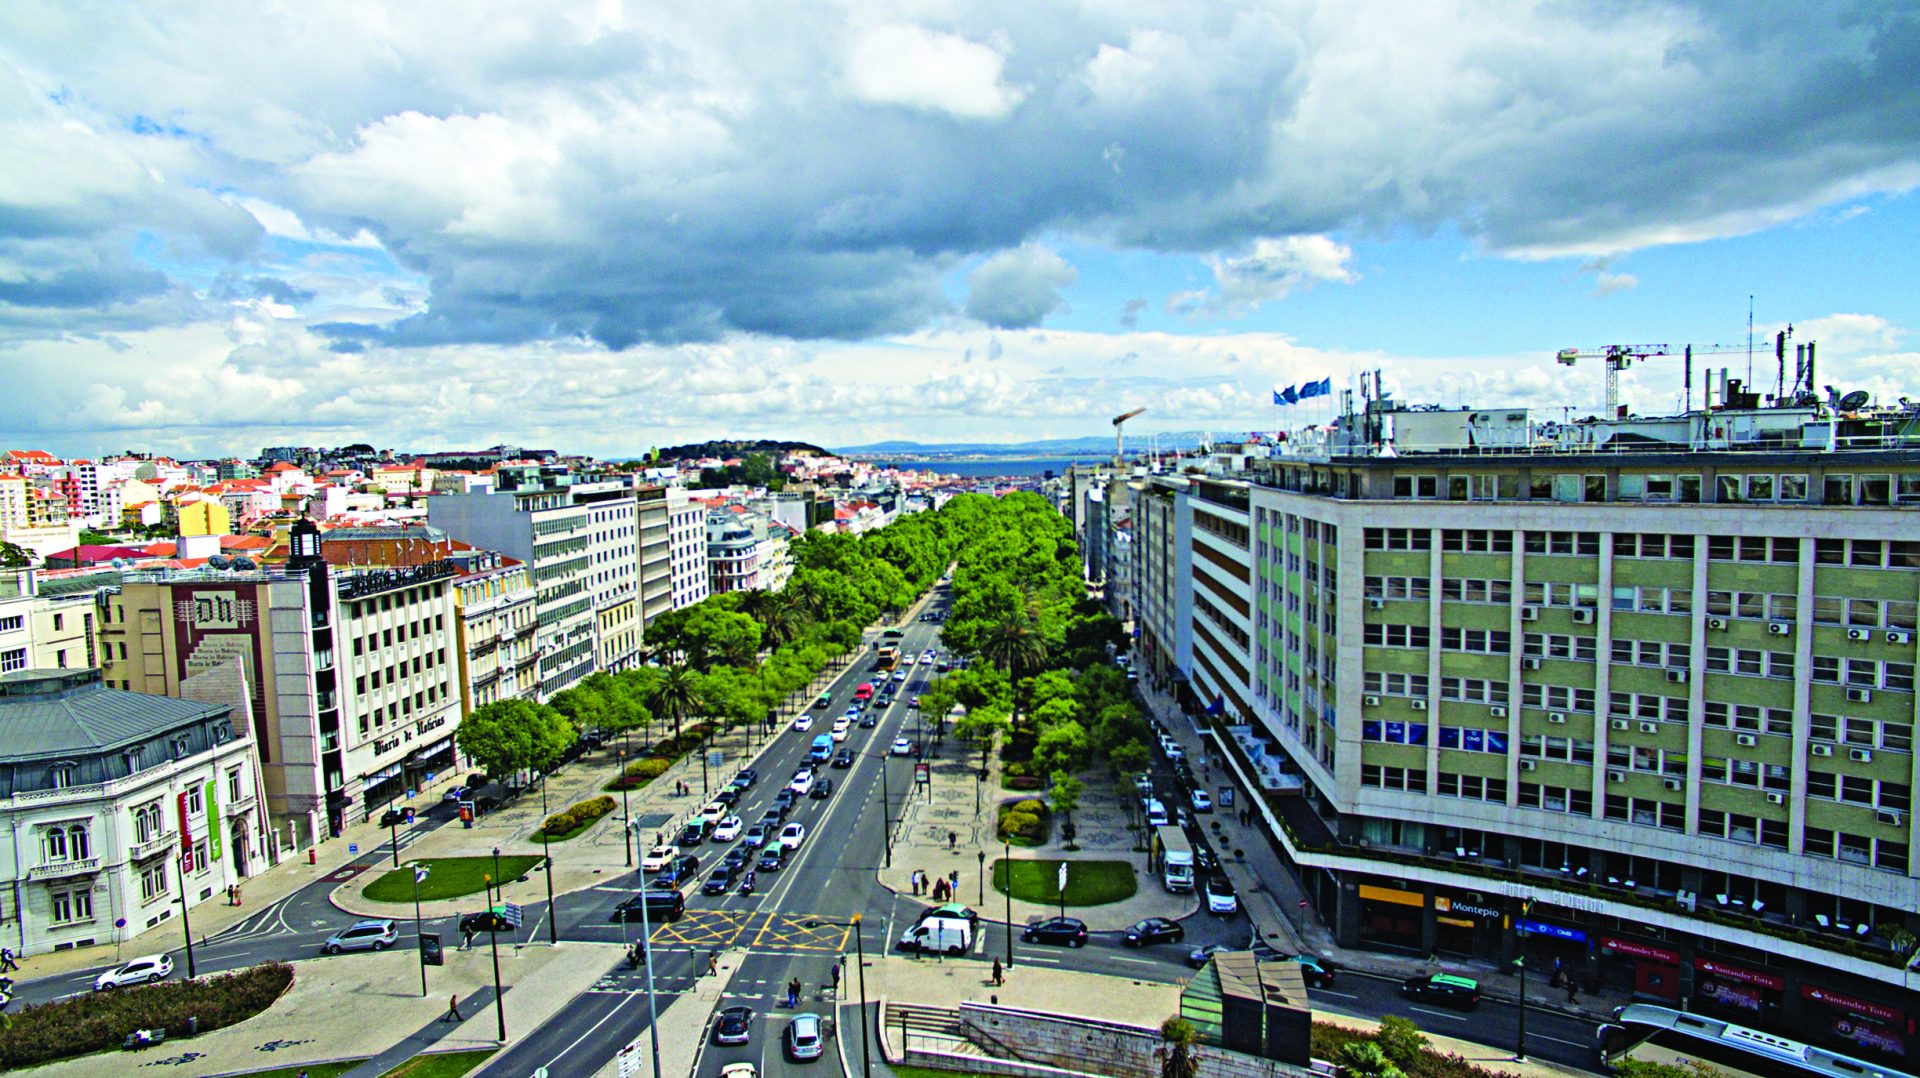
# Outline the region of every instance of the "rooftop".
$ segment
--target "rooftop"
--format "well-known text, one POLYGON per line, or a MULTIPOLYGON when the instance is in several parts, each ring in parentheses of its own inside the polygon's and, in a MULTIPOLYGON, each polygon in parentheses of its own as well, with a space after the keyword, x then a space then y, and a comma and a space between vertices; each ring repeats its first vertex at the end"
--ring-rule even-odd
POLYGON ((161 732, 229 712, 226 706, 106 688, 97 669, 24 672, 0 675, 0 743, 6 744, 8 757, 18 760, 96 754, 149 739, 161 732))

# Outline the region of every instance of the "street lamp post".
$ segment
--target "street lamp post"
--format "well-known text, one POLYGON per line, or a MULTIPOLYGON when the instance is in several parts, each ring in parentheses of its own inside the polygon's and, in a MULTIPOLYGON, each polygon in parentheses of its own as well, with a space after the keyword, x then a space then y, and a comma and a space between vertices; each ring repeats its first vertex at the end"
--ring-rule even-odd
POLYGON ((885 856, 883 867, 891 868, 892 841, 890 792, 888 780, 889 776, 891 756, 888 750, 883 749, 881 773, 882 779, 883 806, 882 819, 885 856))
MULTIPOLYGON (((662 1078, 659 1050, 658 1017, 651 958, 651 947, 650 914, 643 887, 639 903, 642 914, 642 939, 641 944, 649 1010, 649 1037, 654 1078, 662 1078)), ((634 825, 630 821, 629 830, 635 830, 634 825)))
POLYGON ((397 798, 390 798, 388 809, 386 813, 390 829, 390 849, 393 867, 399 867, 397 855, 398 850, 397 839, 397 825, 399 818, 394 808, 394 804, 397 798))
POLYGON ((984 863, 987 856, 983 848, 976 852, 980 870, 979 875, 979 904, 984 906, 984 893, 986 878, 984 863))
POLYGON ((495 998, 498 1038, 503 1044, 507 1040, 504 1016, 503 996, 497 946, 498 918, 490 918, 488 927, 495 989, 495 998))
POLYGON ((175 863, 177 877, 179 884, 183 931, 185 939, 185 948, 189 980, 196 976, 186 890, 184 859, 175 863))
POLYGON ((864 974, 864 948, 860 925, 864 915, 856 913, 853 917, 857 958, 857 969, 861 999, 860 1015, 862 1038, 862 1078, 870 1078, 869 1031, 870 1022, 867 1010, 867 997, 864 974))
POLYGON ((422 998, 426 997, 428 993, 426 953, 422 941, 422 919, 419 887, 429 874, 429 866, 415 864, 414 869, 414 901, 416 913, 416 947, 419 952, 419 957, 422 991, 422 998))
POLYGON ((1516 925, 1519 953, 1517 964, 1519 968, 1519 989, 1517 1045, 1515 1058, 1516 1062, 1527 1062, 1526 1031, 1527 990, 1526 946, 1527 932, 1524 919, 1530 912, 1532 899, 1522 900, 1521 910, 1523 921, 1516 925))
POLYGON ((1011 914, 1011 896, 1013 873, 1010 850, 1010 842, 1003 842, 1004 855, 1003 861, 1006 902, 1007 950, 1006 966, 1011 969, 1014 964, 1014 951, 1013 944, 1014 932, 1011 914))
POLYGON ((496 889, 496 901, 504 902, 504 878, 500 875, 499 864, 500 849, 496 846, 492 848, 493 877, 496 889))
MULTIPOLYGON (((629 793, 625 767, 627 752, 623 747, 619 752, 620 769, 619 770, 622 799, 622 819, 631 822, 629 793)), ((634 864, 632 843, 626 843, 626 866, 631 868, 634 864)))
MULTIPOLYGON (((546 878, 546 885, 548 897, 547 922, 549 927, 550 945, 557 946, 557 912, 555 906, 553 883, 553 869, 554 861, 551 853, 552 841, 543 842, 544 856, 543 874, 546 878)), ((549 811, 547 796, 547 776, 543 770, 541 782, 543 822, 549 811)))

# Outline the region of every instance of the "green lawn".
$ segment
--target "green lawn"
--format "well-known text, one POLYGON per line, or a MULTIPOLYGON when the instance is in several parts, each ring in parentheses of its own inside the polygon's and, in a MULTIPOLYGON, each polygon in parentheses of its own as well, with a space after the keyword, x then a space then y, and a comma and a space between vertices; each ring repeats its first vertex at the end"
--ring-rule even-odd
POLYGON ((473 1070, 498 1051, 495 1047, 469 1050, 435 1053, 418 1056, 387 1072, 381 1078, 459 1078, 473 1070))
MULTIPOLYGON (((419 886, 419 896, 422 900, 455 898, 483 892, 487 887, 486 876, 494 871, 495 860, 489 856, 426 859, 418 863, 426 865, 430 871, 428 879, 419 886)), ((373 901, 410 904, 415 897, 413 865, 409 864, 385 873, 363 888, 362 896, 373 901)), ((498 860, 500 875, 507 880, 514 880, 541 863, 543 857, 536 855, 503 855, 498 860)))
MULTIPOLYGON (((1074 860, 1069 862, 1069 877, 1065 900, 1066 906, 1096 906, 1123 900, 1132 896, 1137 889, 1133 865, 1123 861, 1074 860)), ((996 892, 1007 893, 1007 868, 1012 867, 1012 896, 1023 901, 1049 905, 1059 905, 1060 896, 1056 888, 1059 859, 1001 860, 994 861, 993 885, 996 892)))
POLYGON ((310 1078, 336 1078, 365 1062, 364 1058, 347 1060, 297 1065, 245 1073, 241 1078, 295 1078, 304 1073, 310 1078))
POLYGON ((997 1078, 997 1076, 984 1075, 977 1072, 965 1072, 896 1065, 889 1067, 897 1078, 997 1078))

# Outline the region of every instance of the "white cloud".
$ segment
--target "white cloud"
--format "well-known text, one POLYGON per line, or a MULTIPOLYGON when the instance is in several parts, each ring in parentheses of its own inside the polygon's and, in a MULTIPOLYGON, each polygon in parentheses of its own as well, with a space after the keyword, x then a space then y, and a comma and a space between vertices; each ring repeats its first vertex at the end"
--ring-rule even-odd
POLYGON ((1078 271, 1055 251, 1038 244, 1027 244, 994 255, 969 274, 966 313, 990 326, 1010 328, 1029 328, 1037 325, 1048 315, 1065 305, 1061 290, 1072 286, 1078 280, 1078 271))
POLYGON ((1350 267, 1352 249, 1321 234, 1258 239, 1244 255, 1210 258, 1209 262, 1215 281, 1214 288, 1177 293, 1167 300, 1168 311, 1195 315, 1242 315, 1267 303, 1284 299, 1296 289, 1320 281, 1351 283, 1359 279, 1350 267))
POLYGON ((1596 272, 1592 293, 1598 296, 1606 296, 1633 289, 1639 285, 1638 278, 1631 274, 1610 272, 1602 270, 1596 272))
POLYGON ((1022 93, 1001 83, 1006 58, 994 48, 954 34, 935 32, 914 24, 877 27, 859 35, 850 50, 845 76, 856 98, 873 104, 896 105, 969 119, 999 119, 1020 103, 1022 93))

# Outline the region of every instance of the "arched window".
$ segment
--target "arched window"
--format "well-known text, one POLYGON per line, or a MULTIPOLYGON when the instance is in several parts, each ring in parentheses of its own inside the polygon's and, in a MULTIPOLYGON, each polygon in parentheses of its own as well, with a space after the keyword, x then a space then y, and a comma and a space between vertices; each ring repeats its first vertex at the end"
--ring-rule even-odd
POLYGON ((63 862, 68 859, 67 844, 67 835, 64 829, 56 827, 49 830, 45 833, 43 841, 44 845, 45 861, 50 863, 57 862, 63 862))
POLYGON ((68 829, 68 849, 73 860, 87 860, 90 856, 90 843, 87 829, 82 825, 75 824, 68 829))

